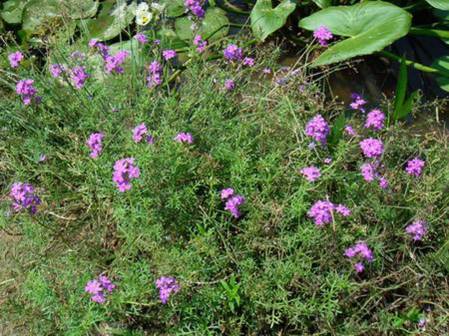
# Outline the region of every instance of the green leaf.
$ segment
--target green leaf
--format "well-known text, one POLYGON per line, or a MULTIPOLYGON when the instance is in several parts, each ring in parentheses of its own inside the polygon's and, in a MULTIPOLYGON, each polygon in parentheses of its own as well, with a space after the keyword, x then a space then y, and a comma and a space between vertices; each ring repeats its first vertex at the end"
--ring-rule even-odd
POLYGON ((201 22, 199 28, 196 29, 194 23, 186 17, 178 18, 175 22, 175 30, 180 39, 187 41, 191 41, 196 34, 202 35, 203 39, 216 40, 227 35, 229 30, 229 20, 226 15, 226 12, 221 9, 216 7, 207 9, 204 19, 201 22))
POLYGON ((449 0, 426 0, 430 5, 438 9, 443 10, 449 10, 449 0))
POLYGON ((300 27, 313 31, 321 26, 326 26, 333 34, 346 37, 348 38, 331 46, 314 61, 314 66, 324 65, 343 61, 357 56, 368 55, 381 50, 396 40, 406 35, 410 28, 412 16, 404 10, 396 6, 386 2, 378 1, 366 1, 352 6, 347 6, 329 7, 313 14, 303 19, 299 23, 300 27))
POLYGON ((97 18, 93 19, 82 20, 81 25, 86 28, 90 38, 95 38, 101 41, 109 40, 119 35, 132 21, 135 15, 136 4, 134 0, 129 6, 124 0, 108 0, 102 3, 102 7, 97 18))
POLYGON ((449 10, 447 11, 436 9, 434 9, 433 12, 434 15, 438 18, 443 21, 449 21, 449 10))
POLYGON ((332 126, 330 134, 328 140, 328 142, 331 147, 335 147, 343 136, 344 126, 345 128, 346 123, 346 119, 344 114, 341 114, 334 122, 332 126))
POLYGON ((321 8, 326 8, 332 5, 332 0, 313 0, 314 3, 321 8))
POLYGON ((412 112, 413 107, 419 96, 419 91, 414 91, 405 101, 402 106, 397 115, 397 118, 394 120, 401 120, 406 119, 408 115, 412 112))
POLYGON ((185 12, 184 0, 164 0, 160 3, 165 5, 165 9, 168 17, 177 17, 183 15, 185 12))
POLYGON ((21 23, 22 19, 22 15, 24 7, 28 1, 29 0, 9 0, 5 2, 4 1, 3 8, 0 14, 4 21, 10 24, 16 24, 21 23))
POLYGON ((296 8, 296 4, 291 0, 284 0, 277 6, 273 9, 271 0, 257 0, 257 1, 250 14, 252 30, 257 39, 263 41, 271 34, 285 25, 288 17, 296 8))
POLYGON ((436 80, 440 87, 442 89, 448 92, 449 92, 449 56, 444 56, 434 61, 432 65, 432 67, 437 69, 445 74, 446 74, 446 76, 442 76, 442 75, 438 76, 437 74, 436 80))
POLYGON ((188 45, 184 40, 180 39, 176 33, 173 29, 165 28, 163 28, 156 32, 157 39, 158 38, 161 42, 161 47, 164 49, 179 49, 185 47, 189 46, 188 45))
POLYGON ((408 71, 407 66, 405 62, 405 58, 403 57, 400 64, 399 74, 396 89, 396 95, 394 103, 393 120, 398 120, 401 113, 401 110, 403 106, 406 94, 407 89, 408 75, 408 71))
POLYGON ((71 19, 83 19, 88 18, 94 16, 97 12, 99 5, 98 0, 65 0, 61 5, 71 19))
POLYGON ((25 5, 23 13, 23 23, 22 27, 25 32, 29 35, 40 35, 46 32, 50 28, 52 28, 56 21, 61 21, 62 17, 60 4, 58 0, 31 0, 25 5))

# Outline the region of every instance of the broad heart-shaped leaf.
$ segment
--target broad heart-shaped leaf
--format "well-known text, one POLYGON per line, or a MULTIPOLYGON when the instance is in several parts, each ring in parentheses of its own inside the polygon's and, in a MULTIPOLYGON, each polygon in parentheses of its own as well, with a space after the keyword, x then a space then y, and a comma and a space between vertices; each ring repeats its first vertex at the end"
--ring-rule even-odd
POLYGON ((180 16, 184 14, 186 10, 186 8, 184 4, 184 0, 164 0, 160 3, 165 5, 165 9, 167 16, 172 17, 176 17, 180 16))
POLYGON ((313 65, 317 66, 329 64, 346 60, 357 56, 368 55, 381 50, 396 40, 406 35, 410 28, 412 16, 404 10, 396 6, 386 2, 378 1, 367 1, 351 6, 343 6, 329 7, 319 11, 303 19, 299 23, 300 27, 313 31, 321 26, 326 26, 333 34, 350 38, 348 38, 331 46, 314 61, 313 65))
POLYGON ((113 38, 120 34, 122 30, 126 28, 132 21, 135 15, 136 5, 135 0, 128 5, 125 0, 108 0, 102 3, 102 7, 96 19, 81 20, 81 27, 86 28, 90 38, 95 38, 101 41, 105 41, 113 38))
POLYGON ((161 47, 164 49, 178 49, 183 48, 188 46, 188 44, 178 36, 174 30, 169 28, 163 28, 156 32, 157 39, 158 38, 161 42, 161 47))
POLYGON ((3 8, 0 14, 4 21, 10 24, 17 24, 22 22, 22 15, 24 7, 28 1, 29 0, 9 0, 3 3, 3 8))
POLYGON ((64 0, 61 4, 63 9, 71 19, 83 19, 91 17, 95 15, 98 9, 99 5, 99 0, 64 0))
POLYGON ((331 6, 332 4, 332 0, 312 0, 315 4, 321 8, 325 8, 331 6))
POLYGON ((426 2, 430 4, 432 6, 438 9, 443 10, 449 10, 449 0, 426 0, 426 2))
POLYGON ((187 41, 191 41, 196 34, 202 35, 203 39, 214 40, 218 39, 227 35, 229 30, 229 20, 226 15, 226 12, 221 9, 216 7, 212 7, 207 9, 204 19, 200 23, 199 27, 197 29, 194 23, 186 17, 178 18, 175 22, 175 30, 180 39, 187 41))
POLYGON ((51 27, 53 23, 62 19, 61 6, 59 0, 31 0, 26 4, 24 8, 22 20, 23 24, 22 27, 25 32, 29 35, 40 35, 44 33, 51 27))
POLYGON ((271 0, 257 0, 257 1, 250 14, 252 30, 257 39, 263 41, 271 34, 285 25, 287 18, 296 8, 296 4, 291 0, 284 0, 277 6, 273 9, 271 0))
POLYGON ((435 61, 431 66, 439 70, 446 75, 444 76, 440 75, 439 77, 437 74, 436 80, 440 87, 442 89, 448 92, 449 92, 449 56, 443 56, 435 61))

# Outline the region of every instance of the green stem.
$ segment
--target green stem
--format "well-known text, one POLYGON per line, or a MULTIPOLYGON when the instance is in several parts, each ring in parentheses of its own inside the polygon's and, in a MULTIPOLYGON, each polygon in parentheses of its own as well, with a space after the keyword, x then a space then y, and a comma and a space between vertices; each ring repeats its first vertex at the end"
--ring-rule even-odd
POLYGON ((412 27, 409 32, 411 35, 420 36, 429 36, 438 37, 444 39, 449 39, 449 31, 433 29, 429 29, 423 28, 412 27))
POLYGON ((227 0, 223 0, 223 4, 220 7, 227 11, 232 12, 237 14, 248 15, 251 13, 247 11, 245 11, 232 4, 227 0))
MULTIPOLYGON (((405 60, 405 64, 412 67, 416 69, 424 72, 438 74, 445 77, 449 78, 449 72, 445 72, 435 68, 428 66, 409 60, 405 60)), ((387 51, 381 51, 380 54, 388 58, 396 61, 401 62, 402 58, 399 56, 394 54, 387 51)))

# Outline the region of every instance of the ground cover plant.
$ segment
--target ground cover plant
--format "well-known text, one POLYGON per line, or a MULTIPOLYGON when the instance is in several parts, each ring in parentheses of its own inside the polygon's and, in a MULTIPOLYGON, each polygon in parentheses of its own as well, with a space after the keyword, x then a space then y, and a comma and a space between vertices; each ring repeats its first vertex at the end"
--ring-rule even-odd
MULTIPOLYGON (((355 92, 349 106, 325 97, 321 80, 327 75, 310 70, 307 52, 289 69, 277 64, 282 48, 272 43, 258 49, 250 48, 251 37, 224 38, 214 43, 199 35, 194 36, 186 59, 150 34, 139 32, 121 49, 84 36, 74 43, 54 45, 43 60, 17 48, 4 54, 1 72, 0 146, 2 273, 0 278, 2 334, 47 335, 376 335, 407 334, 442 335, 449 332, 448 269, 449 150, 447 130, 437 124, 441 102, 416 104, 406 110, 423 119, 423 131, 401 121, 395 101, 373 101, 355 92)), ((326 44, 326 31, 316 31, 317 36, 326 44)), ((404 93, 399 105, 408 104, 404 93)))

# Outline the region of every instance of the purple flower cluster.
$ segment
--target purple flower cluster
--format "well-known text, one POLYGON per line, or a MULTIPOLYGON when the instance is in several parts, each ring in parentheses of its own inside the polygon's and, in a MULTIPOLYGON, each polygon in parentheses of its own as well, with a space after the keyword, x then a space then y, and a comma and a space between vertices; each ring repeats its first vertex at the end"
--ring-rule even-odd
POLYGON ((360 142, 360 147, 365 157, 372 158, 377 158, 381 156, 383 154, 384 148, 382 141, 377 139, 372 138, 368 138, 363 140, 360 142))
POLYGON ((147 86, 150 88, 161 85, 162 83, 162 69, 163 71, 162 65, 158 62, 156 61, 152 61, 148 68, 149 74, 147 78, 147 86))
POLYGON ((148 130, 145 124, 146 123, 144 123, 137 125, 133 130, 133 134, 132 138, 135 143, 137 143, 141 142, 144 138, 145 136, 147 143, 152 144, 154 143, 154 139, 149 133, 148 135, 148 130))
POLYGON ((338 213, 344 217, 347 217, 351 215, 350 209, 345 206, 341 204, 336 205, 331 202, 327 200, 319 200, 314 203, 310 209, 307 214, 311 218, 312 218, 315 224, 319 227, 321 227, 332 222, 333 220, 333 215, 334 211, 338 213))
POLYGON ((227 46, 224 51, 224 58, 229 61, 241 61, 243 58, 243 49, 234 44, 231 44, 227 46))
POLYGON ((140 171, 138 167, 134 163, 134 158, 125 158, 119 160, 115 162, 114 167, 113 180, 116 184, 119 191, 124 192, 131 189, 131 180, 140 177, 140 171))
POLYGON ((76 89, 82 89, 85 84, 85 82, 90 76, 86 71, 84 66, 76 66, 71 69, 71 79, 76 89))
POLYGON ((37 91, 33 84, 34 84, 34 80, 30 79, 26 79, 24 80, 20 80, 16 85, 16 93, 20 95, 24 104, 24 105, 28 105, 32 103, 33 101, 36 103, 40 102, 40 97, 36 96, 37 92, 37 91))
POLYGON ((327 46, 329 41, 333 38, 333 34, 331 32, 328 28, 324 26, 320 26, 315 30, 313 34, 314 38, 316 38, 321 46, 327 46))
POLYGON ((411 236, 414 241, 420 241, 426 235, 427 231, 427 224, 425 221, 421 220, 416 220, 406 227, 405 231, 411 236))
POLYGON ((24 55, 19 51, 9 54, 8 59, 12 68, 15 68, 19 67, 20 64, 24 58, 24 55))
POLYGON ((101 275, 96 279, 88 281, 85 287, 85 291, 91 295, 91 301, 102 304, 106 302, 106 295, 112 292, 116 287, 110 280, 107 276, 101 275))
POLYGON ((10 196, 12 200, 12 207, 15 212, 18 212, 24 209, 28 210, 31 214, 35 214, 37 210, 37 207, 41 202, 40 198, 35 194, 35 189, 31 184, 19 182, 15 182, 11 187, 10 196))
POLYGON ((360 94, 354 93, 351 95, 352 101, 350 104, 350 107, 354 110, 360 110, 361 112, 365 112, 364 106, 367 102, 360 94))
POLYGON ((363 261, 372 262, 374 259, 373 253, 372 251, 365 242, 359 242, 354 245, 354 246, 347 248, 344 254, 347 258, 352 259, 357 258, 359 261, 354 264, 354 268, 357 273, 360 273, 364 271, 365 267, 363 263, 363 261))
POLYGON ((90 149, 91 150, 90 157, 95 159, 96 158, 101 154, 102 148, 102 141, 104 137, 104 133, 98 132, 100 133, 92 133, 89 137, 86 143, 86 144, 90 149))
POLYGON ((379 166, 379 162, 375 161, 377 162, 371 163, 363 163, 360 169, 362 175, 365 181, 370 183, 376 180, 377 178, 380 187, 383 189, 387 189, 389 185, 388 180, 384 177, 379 174, 377 170, 379 166))
POLYGON ((312 166, 308 167, 306 167, 301 169, 300 172, 309 182, 315 182, 321 175, 320 169, 316 167, 312 166))
POLYGON ((324 118, 319 114, 318 114, 307 123, 305 130, 306 135, 313 138, 316 142, 318 142, 325 145, 327 137, 330 132, 330 129, 328 124, 324 118))
POLYGON ((406 165, 405 170, 408 174, 412 176, 419 177, 422 173, 423 169, 425 165, 425 161, 421 160, 421 159, 417 157, 413 159, 408 161, 406 165))
POLYGON ((229 211, 234 218, 238 218, 242 215, 241 214, 239 207, 243 205, 245 202, 245 198, 241 195, 235 195, 234 190, 233 188, 226 188, 221 191, 220 195, 222 200, 225 201, 225 210, 229 211))
POLYGON ((191 12, 191 13, 199 18, 203 18, 205 15, 205 11, 201 5, 201 1, 199 0, 185 0, 184 3, 185 6, 187 10, 191 12))
POLYGON ((104 58, 105 62, 105 69, 106 73, 115 73, 120 74, 124 72, 124 70, 122 66, 121 66, 129 56, 129 52, 125 51, 118 51, 114 56, 110 55, 108 55, 104 58))
POLYGON ((181 143, 185 143, 192 144, 194 141, 193 137, 191 133, 181 132, 175 136, 174 140, 181 143))
POLYGON ((49 67, 49 69, 50 73, 53 78, 57 78, 60 77, 65 70, 64 66, 60 64, 51 64, 49 67))
POLYGON ((159 290, 159 296, 162 303, 165 304, 167 303, 171 295, 176 293, 180 290, 180 286, 175 278, 163 276, 156 280, 156 286, 159 290))
POLYGON ((196 35, 193 41, 193 44, 197 47, 196 50, 199 53, 203 53, 205 50, 208 44, 206 40, 203 40, 201 35, 196 35))
POLYGON ((382 129, 384 126, 385 119, 385 115, 381 110, 377 109, 372 109, 367 115, 366 121, 364 126, 366 127, 364 128, 371 128, 377 131, 382 129))
POLYGON ((255 64, 255 59, 251 57, 245 57, 243 60, 242 64, 249 67, 253 67, 255 64))
POLYGON ((235 84, 234 80, 230 79, 226 79, 224 84, 225 88, 227 91, 231 91, 235 88, 235 84))
POLYGON ((148 39, 145 34, 139 33, 138 33, 134 36, 134 40, 135 39, 141 44, 146 44, 148 43, 148 39))
POLYGON ((351 125, 346 125, 344 129, 344 132, 348 135, 354 137, 358 136, 357 135, 357 133, 351 125))
POLYGON ((97 50, 103 58, 104 60, 108 55, 109 57, 109 47, 105 44, 101 42, 100 42, 96 39, 91 39, 89 42, 89 47, 97 50))
POLYGON ((175 50, 167 49, 169 50, 164 50, 162 53, 164 59, 167 61, 176 57, 177 55, 176 51, 175 50))

